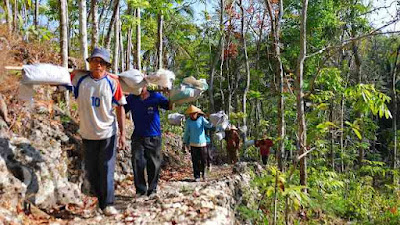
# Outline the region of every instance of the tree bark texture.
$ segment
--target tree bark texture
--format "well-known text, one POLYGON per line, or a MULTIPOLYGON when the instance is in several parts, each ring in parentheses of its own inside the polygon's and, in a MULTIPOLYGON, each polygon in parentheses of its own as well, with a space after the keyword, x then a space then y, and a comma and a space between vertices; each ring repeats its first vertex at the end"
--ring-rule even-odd
POLYGON ((279 143, 278 148, 276 152, 276 157, 278 162, 278 166, 281 171, 285 170, 284 169, 284 164, 283 159, 285 151, 285 147, 284 143, 285 137, 285 120, 284 113, 285 109, 284 106, 285 102, 284 97, 284 74, 282 62, 281 57, 281 52, 280 45, 281 47, 280 39, 280 35, 281 23, 283 15, 283 0, 279 0, 279 12, 277 16, 278 17, 274 17, 273 9, 270 0, 265 0, 270 18, 271 22, 271 29, 273 41, 274 68, 275 70, 275 80, 278 81, 279 93, 278 106, 278 135, 279 143))
POLYGON ((99 39, 98 34, 99 30, 99 26, 97 18, 98 16, 98 4, 97 0, 91 0, 91 7, 92 25, 92 30, 91 45, 92 49, 93 49, 98 46, 99 39))
MULTIPOLYGON (((300 50, 298 58, 296 70, 297 82, 297 109, 298 131, 298 137, 299 155, 303 155, 306 151, 307 147, 306 132, 306 128, 304 106, 303 79, 304 67, 304 63, 306 55, 306 26, 307 16, 308 0, 303 0, 302 3, 301 21, 300 30, 300 50)), ((307 166, 306 155, 300 159, 300 184, 306 187, 307 183, 307 166)))
POLYGON ((163 52, 163 19, 164 21, 163 16, 160 11, 160 13, 158 16, 158 28, 157 35, 158 39, 157 54, 157 68, 160 69, 163 67, 163 58, 162 60, 163 52))
POLYGON ((114 48, 113 65, 113 70, 115 74, 118 74, 119 56, 119 39, 120 35, 119 22, 119 7, 117 4, 117 9, 115 14, 114 31, 114 48))
POLYGON ((108 50, 110 50, 111 40, 111 34, 113 26, 115 28, 117 26, 114 26, 116 24, 117 18, 116 20, 117 15, 119 12, 119 0, 114 0, 114 7, 112 17, 111 17, 107 32, 105 39, 105 45, 108 50))
POLYGON ((136 10, 136 17, 138 22, 136 26, 136 55, 135 59, 136 63, 136 67, 140 72, 141 70, 141 23, 140 25, 141 17, 141 10, 142 9, 138 8, 136 10))
MULTIPOLYGON (((247 128, 247 107, 247 95, 249 91, 250 85, 250 68, 248 56, 247 51, 246 35, 245 18, 245 14, 244 9, 242 4, 242 0, 240 0, 241 14, 242 14, 241 23, 242 42, 244 53, 245 64, 246 72, 246 85, 243 94, 242 106, 242 110, 245 116, 243 118, 243 126, 247 128)), ((243 138, 243 142, 246 142, 247 136, 247 129, 244 129, 243 134, 244 132, 243 138)))
POLYGON ((6 11, 7 15, 6 19, 7 19, 8 31, 11 35, 13 29, 13 25, 12 12, 10 1, 11 0, 5 0, 6 11))
POLYGON ((80 46, 82 59, 84 63, 86 71, 87 70, 89 70, 89 66, 87 61, 86 60, 88 57, 88 52, 87 33, 87 21, 86 0, 79 0, 79 21, 80 41, 80 46))
POLYGON ((400 49, 400 45, 397 50, 396 57, 393 69, 392 80, 392 98, 394 107, 393 108, 393 121, 392 119, 394 136, 393 156, 392 163, 393 169, 396 169, 397 167, 397 107, 397 97, 396 88, 397 76, 398 66, 399 66, 397 62, 398 62, 399 53, 400 49))

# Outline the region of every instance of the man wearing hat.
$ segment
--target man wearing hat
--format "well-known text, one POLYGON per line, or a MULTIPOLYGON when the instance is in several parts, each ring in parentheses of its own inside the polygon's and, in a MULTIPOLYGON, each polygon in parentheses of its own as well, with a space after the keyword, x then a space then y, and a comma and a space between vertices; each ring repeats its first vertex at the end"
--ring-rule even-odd
POLYGON ((131 137, 132 161, 134 176, 134 183, 136 190, 136 196, 138 197, 146 195, 149 196, 157 192, 157 188, 161 164, 162 159, 161 150, 162 145, 160 121, 159 111, 159 107, 167 110, 172 109, 173 104, 160 93, 147 90, 147 86, 144 86, 141 91, 140 95, 136 95, 130 94, 127 98, 127 105, 125 105, 126 112, 131 111, 135 129, 131 137), (147 170, 147 182, 146 184, 145 169, 147 170))
POLYGON ((190 105, 186 111, 190 118, 186 120, 183 142, 184 146, 190 146, 191 155, 193 170, 194 177, 196 182, 200 181, 200 174, 205 180, 205 167, 207 156, 207 147, 206 149, 207 144, 205 132, 205 128, 211 128, 212 124, 207 121, 204 117, 204 113, 198 108, 192 105, 190 105))
POLYGON ((236 163, 238 160, 238 153, 240 141, 240 137, 238 131, 238 130, 235 125, 232 125, 228 126, 225 132, 226 133, 225 138, 227 145, 228 162, 231 163, 236 163))
POLYGON ((120 85, 115 76, 107 72, 107 68, 111 65, 109 52, 105 49, 101 48, 94 48, 92 53, 88 60, 91 72, 79 75, 76 71, 72 72, 71 77, 72 83, 74 87, 74 94, 78 104, 78 111, 80 118, 80 133, 82 138, 84 153, 84 161, 86 173, 90 184, 98 199, 100 209, 107 215, 114 215, 118 211, 113 207, 114 199, 114 175, 117 141, 117 133, 119 130, 119 148, 125 148, 125 110, 122 106, 126 104, 126 100, 124 96, 120 85), (116 115, 112 108, 116 107, 116 115))

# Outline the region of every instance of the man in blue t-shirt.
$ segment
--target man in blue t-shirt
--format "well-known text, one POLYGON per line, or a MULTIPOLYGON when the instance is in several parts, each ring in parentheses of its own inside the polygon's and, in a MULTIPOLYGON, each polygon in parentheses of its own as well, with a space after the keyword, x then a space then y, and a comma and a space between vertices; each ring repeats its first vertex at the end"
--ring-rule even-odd
POLYGON ((159 176, 162 157, 161 152, 161 131, 160 124, 159 107, 160 107, 166 110, 173 108, 171 102, 158 92, 148 91, 145 86, 139 96, 131 94, 127 97, 127 103, 125 107, 126 112, 131 111, 135 129, 131 137, 132 161, 134 176, 134 182, 137 196, 147 195, 150 196, 151 194, 156 192, 159 176), (144 173, 145 168, 147 168, 147 185, 144 173))

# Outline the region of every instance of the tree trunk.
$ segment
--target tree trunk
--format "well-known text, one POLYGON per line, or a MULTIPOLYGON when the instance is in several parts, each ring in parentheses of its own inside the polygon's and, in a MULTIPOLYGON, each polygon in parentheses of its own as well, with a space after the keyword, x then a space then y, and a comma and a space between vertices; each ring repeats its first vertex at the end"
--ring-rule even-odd
POLYGON ((92 32, 91 45, 92 49, 93 49, 98 46, 99 39, 98 35, 99 29, 99 25, 97 20, 98 14, 98 4, 97 0, 91 0, 91 7, 92 25, 92 32))
POLYGON ((283 156, 284 158, 285 148, 284 142, 285 138, 285 123, 284 110, 285 112, 284 105, 285 104, 284 97, 284 89, 283 91, 284 83, 284 74, 281 56, 280 45, 281 47, 280 39, 280 35, 281 23, 283 15, 283 0, 279 0, 279 12, 278 16, 274 19, 274 14, 271 2, 269 0, 265 0, 269 14, 271 22, 271 28, 273 40, 273 46, 275 66, 275 80, 278 81, 279 92, 278 109, 278 134, 279 144, 278 148, 276 152, 276 156, 278 163, 278 167, 282 172, 284 168, 283 156))
POLYGON ((89 66, 86 60, 88 57, 88 52, 87 33, 87 17, 86 4, 86 0, 79 0, 79 21, 80 39, 80 43, 82 59, 84 63, 86 71, 87 70, 89 70, 89 66))
POLYGON ((119 28, 120 32, 119 39, 119 45, 120 51, 118 52, 120 52, 119 56, 121 61, 120 64, 120 72, 124 72, 125 70, 125 55, 123 39, 122 24, 121 19, 119 22, 119 28))
MULTIPOLYGON (((60 37, 61 41, 60 44, 61 52, 62 66, 68 68, 68 43, 67 22, 67 0, 60 0, 60 37)), ((65 102, 67 108, 66 110, 69 114, 69 94, 68 90, 64 92, 65 102)))
POLYGON ((115 14, 114 31, 115 31, 114 36, 115 39, 114 44, 113 69, 114 73, 117 74, 118 74, 118 70, 119 60, 118 58, 119 54, 119 39, 120 35, 119 22, 119 7, 117 4, 117 9, 115 14))
POLYGON ((157 54, 158 54, 157 61, 157 68, 160 69, 163 67, 162 62, 163 64, 163 60, 162 58, 163 54, 162 50, 163 51, 163 16, 160 11, 160 13, 158 16, 158 26, 157 35, 158 39, 157 54))
POLYGON ((113 25, 117 24, 116 23, 116 17, 119 12, 119 0, 114 0, 114 7, 112 16, 110 20, 109 27, 108 25, 108 30, 105 39, 105 45, 108 50, 110 49, 111 39, 111 32, 113 27, 118 27, 113 25))
MULTIPOLYGON (((334 148, 334 130, 331 126, 329 130, 330 136, 330 162, 332 170, 335 170, 335 166, 334 161, 335 157, 334 148)), ((333 122, 334 120, 333 116, 334 112, 333 113, 334 107, 334 103, 333 99, 331 99, 330 104, 329 110, 330 112, 330 122, 334 123, 333 122)))
POLYGON ((396 91, 397 73, 398 65, 397 63, 399 55, 400 47, 400 45, 397 50, 396 57, 393 70, 392 79, 392 92, 393 98, 392 96, 394 108, 393 109, 393 119, 392 121, 393 125, 394 139, 393 156, 392 163, 393 169, 396 169, 397 167, 397 96, 396 91))
POLYGON ((14 0, 14 19, 13 24, 14 22, 13 30, 14 32, 18 32, 18 1, 16 0, 14 0))
MULTIPOLYGON (((300 33, 300 50, 298 58, 296 70, 297 82, 297 109, 298 131, 298 135, 299 155, 303 155, 306 151, 307 147, 306 132, 306 128, 304 106, 303 81, 304 63, 306 55, 306 24, 307 16, 308 0, 302 0, 303 5, 301 14, 300 33)), ((300 184, 304 186, 308 185, 307 184, 307 169, 306 156, 300 159, 300 184)), ((308 191, 305 188, 304 191, 308 191)))
POLYGON ((141 35, 141 23, 140 25, 141 17, 141 12, 140 8, 137 8, 136 11, 136 17, 138 22, 136 26, 136 58, 136 66, 139 71, 141 71, 141 35))
POLYGON ((132 46, 132 30, 131 26, 128 30, 127 44, 126 57, 126 70, 131 70, 132 68, 131 58, 132 46))
POLYGON ((224 4, 224 0, 220 0, 220 35, 221 35, 219 40, 217 53, 216 52, 215 56, 210 63, 211 67, 209 85, 210 83, 209 88, 208 90, 210 103, 209 108, 210 113, 215 112, 214 93, 214 77, 216 69, 216 66, 218 62, 218 57, 220 58, 221 64, 220 68, 222 68, 222 66, 224 58, 224 29, 223 22, 224 4), (221 52, 220 55, 218 52, 221 52))
POLYGON ((13 29, 13 25, 12 12, 10 1, 11 0, 5 0, 5 6, 7 15, 6 19, 7 19, 8 30, 9 34, 11 34, 13 29))
POLYGON ((35 0, 35 13, 34 20, 34 24, 36 31, 38 28, 38 27, 39 21, 38 23, 39 17, 39 6, 40 2, 39 1, 41 0, 35 0))
MULTIPOLYGON (((248 56, 247 51, 246 39, 245 33, 246 35, 245 20, 245 14, 242 3, 242 0, 240 0, 240 4, 242 17, 241 25, 242 41, 243 48, 244 52, 245 65, 246 71, 246 84, 243 95, 242 107, 244 115, 243 120, 243 126, 247 128, 247 119, 246 115, 247 115, 246 109, 247 101, 247 94, 249 90, 250 86, 250 69, 248 56)), ((247 133, 245 128, 243 131, 244 135, 243 136, 243 142, 246 142, 247 137, 247 133)))

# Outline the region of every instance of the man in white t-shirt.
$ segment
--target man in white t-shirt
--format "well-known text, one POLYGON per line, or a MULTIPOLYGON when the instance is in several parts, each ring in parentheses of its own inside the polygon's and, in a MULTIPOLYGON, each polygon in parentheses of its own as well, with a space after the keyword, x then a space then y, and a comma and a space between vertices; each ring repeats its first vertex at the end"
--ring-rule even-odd
POLYGON ((74 92, 78 105, 78 109, 80 120, 80 133, 82 137, 84 152, 84 158, 85 168, 91 187, 98 198, 100 208, 107 215, 114 215, 118 213, 113 204, 115 199, 114 194, 114 175, 118 134, 119 130, 119 148, 125 148, 125 111, 123 105, 127 104, 117 77, 107 72, 107 68, 111 65, 109 52, 105 49, 101 48, 95 48, 88 60, 91 72, 83 75, 79 75, 73 72, 71 76, 72 83, 74 87, 74 92), (116 107, 116 116, 115 114, 113 108, 116 107))

